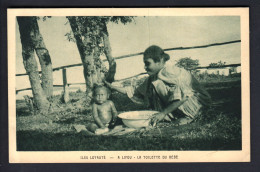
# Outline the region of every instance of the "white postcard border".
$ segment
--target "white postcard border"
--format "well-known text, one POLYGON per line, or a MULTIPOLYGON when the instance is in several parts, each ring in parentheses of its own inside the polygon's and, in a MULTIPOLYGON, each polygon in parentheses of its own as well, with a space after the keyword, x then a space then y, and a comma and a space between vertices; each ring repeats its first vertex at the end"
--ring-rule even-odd
POLYGON ((98 8, 94 9, 8 9, 8 102, 9 116, 8 120, 9 128, 9 162, 12 163, 115 163, 134 162, 138 163, 145 162, 230 162, 250 162, 250 91, 249 48, 249 8, 139 8, 135 9, 129 8, 98 8), (15 78, 15 61, 16 51, 15 30, 16 16, 81 16, 79 15, 98 16, 96 15, 105 16, 177 16, 241 16, 241 71, 242 109, 242 151, 51 151, 31 151, 25 152, 16 150, 16 111, 15 78), (96 158, 101 155, 101 159, 96 158), (132 159, 127 158, 132 155, 132 159), (124 157, 127 159, 122 159, 124 157))

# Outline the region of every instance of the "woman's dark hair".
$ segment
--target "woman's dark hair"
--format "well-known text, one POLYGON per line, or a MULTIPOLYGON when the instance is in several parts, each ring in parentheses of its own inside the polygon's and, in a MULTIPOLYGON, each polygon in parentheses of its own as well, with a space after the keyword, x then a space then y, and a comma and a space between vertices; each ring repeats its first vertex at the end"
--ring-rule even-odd
POLYGON ((171 58, 170 57, 167 53, 164 53, 163 49, 158 46, 154 45, 153 45, 149 47, 145 50, 144 54, 144 58, 149 58, 153 59, 154 62, 159 62, 162 58, 165 62, 167 61, 171 58))

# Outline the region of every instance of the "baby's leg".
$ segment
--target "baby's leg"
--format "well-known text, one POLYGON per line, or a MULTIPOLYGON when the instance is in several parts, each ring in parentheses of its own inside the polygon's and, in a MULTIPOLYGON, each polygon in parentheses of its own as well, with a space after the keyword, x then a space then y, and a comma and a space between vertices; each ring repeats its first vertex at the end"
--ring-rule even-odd
POLYGON ((90 131, 94 133, 95 133, 96 129, 100 128, 97 126, 98 125, 94 123, 90 123, 86 125, 86 128, 90 131))

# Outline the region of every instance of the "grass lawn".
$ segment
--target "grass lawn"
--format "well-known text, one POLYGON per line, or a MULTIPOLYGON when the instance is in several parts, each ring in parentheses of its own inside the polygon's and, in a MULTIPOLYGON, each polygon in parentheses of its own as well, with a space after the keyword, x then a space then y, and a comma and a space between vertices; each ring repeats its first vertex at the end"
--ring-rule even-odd
MULTIPOLYGON (((95 151, 112 150, 117 150, 121 151, 128 150, 241 150, 241 81, 239 77, 229 79, 213 80, 202 83, 211 95, 213 100, 213 106, 194 122, 188 125, 176 126, 169 122, 161 122, 156 127, 146 131, 138 131, 122 136, 90 136, 83 133, 77 133, 72 125, 79 124, 85 124, 93 120, 91 116, 91 109, 85 105, 85 97, 83 92, 78 92, 70 93, 71 101, 67 104, 60 103, 60 96, 53 97, 53 113, 49 114, 45 116, 41 115, 34 115, 30 114, 28 108, 23 100, 17 100, 16 110, 17 109, 16 119, 17 133, 17 151, 76 151, 91 150, 95 151)), ((118 111, 144 110, 144 107, 134 104, 125 96, 118 93, 113 93, 111 97, 115 104, 118 111)))

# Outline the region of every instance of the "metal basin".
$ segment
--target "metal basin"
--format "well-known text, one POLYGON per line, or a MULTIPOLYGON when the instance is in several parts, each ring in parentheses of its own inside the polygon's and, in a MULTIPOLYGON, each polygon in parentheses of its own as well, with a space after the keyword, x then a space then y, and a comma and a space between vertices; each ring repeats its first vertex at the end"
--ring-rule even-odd
POLYGON ((118 115, 118 117, 122 119, 123 123, 128 127, 133 128, 137 128, 148 127, 150 124, 150 117, 154 114, 159 112, 157 111, 131 111, 129 112, 125 112, 118 115))

